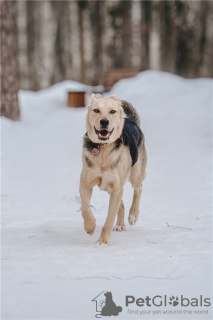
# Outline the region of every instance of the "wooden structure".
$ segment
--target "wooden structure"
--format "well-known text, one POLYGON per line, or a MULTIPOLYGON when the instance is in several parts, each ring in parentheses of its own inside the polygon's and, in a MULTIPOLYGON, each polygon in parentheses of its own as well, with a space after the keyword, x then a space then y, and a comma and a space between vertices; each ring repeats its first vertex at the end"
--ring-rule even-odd
POLYGON ((68 105, 69 107, 73 107, 77 108, 80 107, 84 107, 85 105, 85 92, 83 91, 79 92, 81 91, 69 91, 68 94, 68 105))
POLYGON ((106 74, 104 81, 104 86, 106 91, 109 91, 115 83, 122 79, 127 78, 133 77, 138 74, 139 70, 140 69, 132 68, 122 68, 120 69, 110 69, 106 74))

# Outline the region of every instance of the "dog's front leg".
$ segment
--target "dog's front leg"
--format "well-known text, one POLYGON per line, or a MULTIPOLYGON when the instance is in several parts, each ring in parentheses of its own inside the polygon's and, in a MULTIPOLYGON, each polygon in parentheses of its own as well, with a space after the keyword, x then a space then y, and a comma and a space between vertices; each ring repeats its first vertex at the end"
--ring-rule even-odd
POLYGON ((123 189, 120 190, 116 191, 115 191, 112 193, 111 193, 109 205, 108 215, 105 223, 102 229, 102 231, 99 240, 98 239, 99 244, 108 244, 109 242, 111 233, 115 218, 119 208, 123 194, 123 189))
POLYGON ((81 208, 82 214, 84 221, 84 228, 87 233, 91 235, 93 234, 96 227, 96 223, 95 218, 90 207, 90 201, 92 194, 93 187, 81 181, 80 184, 80 193, 82 205, 81 208))

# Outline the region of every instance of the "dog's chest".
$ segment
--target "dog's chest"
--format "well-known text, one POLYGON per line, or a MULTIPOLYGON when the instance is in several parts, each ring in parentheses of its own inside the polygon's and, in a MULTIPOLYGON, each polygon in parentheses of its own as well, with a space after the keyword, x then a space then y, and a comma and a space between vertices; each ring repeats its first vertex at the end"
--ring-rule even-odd
POLYGON ((112 150, 108 148, 103 146, 104 147, 101 147, 99 152, 98 154, 93 156, 93 160, 95 164, 95 167, 101 171, 103 173, 107 172, 106 171, 110 172, 115 169, 115 164, 119 155, 117 152, 112 152, 112 150))
POLYGON ((108 192, 112 190, 117 186, 119 178, 118 173, 115 167, 115 164, 119 155, 117 154, 113 154, 107 150, 100 150, 99 154, 94 156, 93 159, 95 166, 95 175, 96 175, 98 179, 98 183, 97 184, 100 188, 102 190, 108 191, 108 192))

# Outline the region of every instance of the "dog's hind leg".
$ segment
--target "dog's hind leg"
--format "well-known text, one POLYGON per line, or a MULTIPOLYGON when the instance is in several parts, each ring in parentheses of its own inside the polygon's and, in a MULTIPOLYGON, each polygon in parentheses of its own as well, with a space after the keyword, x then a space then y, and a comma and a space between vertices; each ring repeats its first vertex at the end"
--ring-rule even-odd
POLYGON ((142 190, 142 183, 145 178, 145 172, 147 161, 147 156, 144 142, 144 138, 143 138, 139 151, 139 156, 138 160, 134 166, 132 168, 130 177, 130 181, 134 190, 134 192, 132 204, 130 209, 129 214, 128 220, 130 225, 134 225, 137 222, 139 214, 139 209, 140 201, 142 190))
POLYGON ((145 160, 143 163, 140 158, 133 168, 130 176, 130 181, 134 190, 134 192, 132 204, 130 209, 129 214, 128 220, 130 225, 134 225, 137 222, 139 214, 139 209, 140 201, 142 190, 142 183, 145 177, 145 169, 146 163, 146 158, 143 159, 145 160))
POLYGON ((117 214, 117 220, 116 224, 113 229, 113 231, 125 231, 126 229, 124 221, 125 209, 123 201, 121 200, 120 206, 117 214))

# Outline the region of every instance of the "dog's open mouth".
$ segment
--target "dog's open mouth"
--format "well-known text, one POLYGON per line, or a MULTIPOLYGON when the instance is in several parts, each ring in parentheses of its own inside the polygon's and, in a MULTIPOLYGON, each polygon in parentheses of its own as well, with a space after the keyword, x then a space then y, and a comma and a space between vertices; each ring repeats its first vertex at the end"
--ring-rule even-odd
POLYGON ((112 133, 114 129, 114 128, 110 131, 109 131, 105 129, 101 129, 99 132, 94 126, 95 131, 98 136, 98 139, 106 141, 107 140, 108 140, 112 133))

